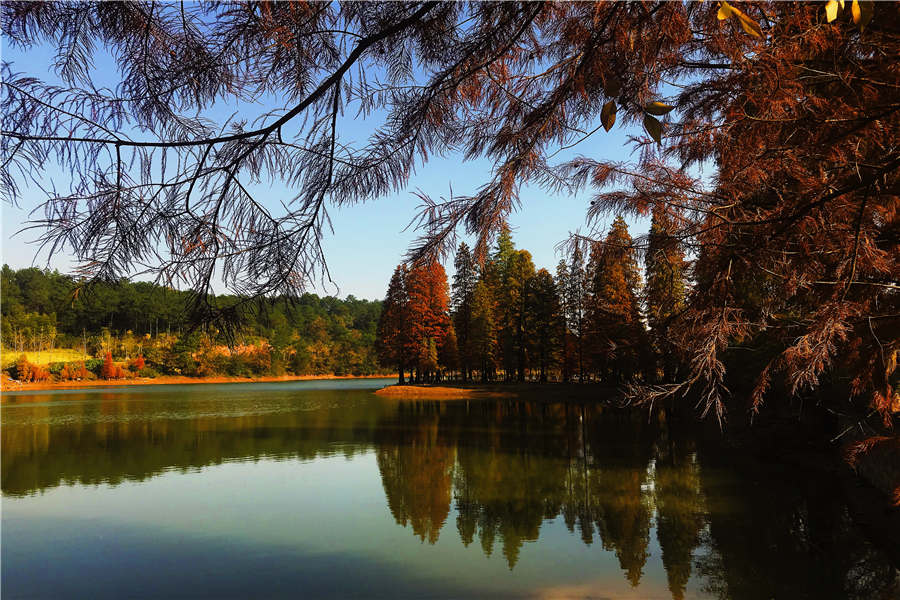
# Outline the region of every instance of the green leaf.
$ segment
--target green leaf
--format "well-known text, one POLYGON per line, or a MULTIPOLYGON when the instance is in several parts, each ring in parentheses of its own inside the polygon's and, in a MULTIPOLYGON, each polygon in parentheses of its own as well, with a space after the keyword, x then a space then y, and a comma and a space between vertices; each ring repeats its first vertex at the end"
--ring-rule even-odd
POLYGON ((643 122, 644 126, 648 133, 658 144, 661 143, 661 138, 663 126, 661 122, 649 114, 645 114, 643 122))
POLYGON ((614 101, 610 100, 603 105, 601 112, 601 122, 604 128, 607 132, 610 131, 614 124, 616 119, 616 106, 614 101))
POLYGON ((645 112, 658 116, 662 116, 666 114, 671 111, 675 107, 662 102, 657 101, 649 103, 645 108, 645 112))

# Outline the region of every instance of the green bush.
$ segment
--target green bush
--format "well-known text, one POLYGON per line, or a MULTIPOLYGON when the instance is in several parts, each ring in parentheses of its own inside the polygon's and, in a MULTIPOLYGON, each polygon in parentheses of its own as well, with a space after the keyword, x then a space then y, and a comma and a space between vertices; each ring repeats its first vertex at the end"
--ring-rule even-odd
POLYGON ((49 372, 53 375, 59 375, 63 368, 67 363, 63 362, 53 362, 49 364, 49 372))
POLYGON ((146 366, 138 372, 137 376, 141 377, 150 378, 155 378, 161 375, 160 373, 152 367, 146 366))
POLYGON ((87 370, 95 375, 99 375, 102 367, 104 363, 104 359, 94 358, 85 361, 85 366, 87 370))

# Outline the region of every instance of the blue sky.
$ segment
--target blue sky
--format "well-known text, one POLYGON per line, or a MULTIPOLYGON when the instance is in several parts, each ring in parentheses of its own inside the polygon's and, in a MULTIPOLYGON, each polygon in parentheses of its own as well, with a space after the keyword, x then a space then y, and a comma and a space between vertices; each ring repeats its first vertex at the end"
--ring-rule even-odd
MULTIPOLYGON (((371 299, 383 297, 391 273, 417 235, 415 229, 407 227, 421 201, 413 193, 419 190, 434 197, 449 196, 451 187, 454 195, 472 194, 490 178, 490 162, 483 159, 465 162, 459 155, 435 156, 418 168, 405 190, 366 204, 329 209, 335 232, 327 236, 324 246, 333 284, 309 291, 371 299)), ((552 195, 538 188, 530 187, 521 189, 520 200, 523 208, 511 216, 510 221, 516 246, 531 251, 537 268, 545 267, 552 272, 561 257, 554 248, 572 232, 584 228, 590 192, 578 196, 552 195)), ((1 202, 2 218, 2 261, 15 269, 35 265, 70 271, 73 265, 69 256, 59 254, 48 258, 46 254, 36 255, 35 231, 14 235, 28 219, 28 214, 43 201, 40 189, 24 186, 19 208, 1 202)), ((558 161, 580 155, 607 160, 636 159, 627 143, 628 135, 639 132, 617 125, 610 133, 601 131, 579 145, 558 155, 558 161)), ((47 81, 58 82, 49 67, 55 48, 42 47, 24 54, 3 41, 3 60, 10 62, 13 72, 24 72, 47 81)), ((341 137, 364 140, 373 125, 355 119, 350 113, 343 119, 341 137)), ((260 193, 274 204, 280 199, 291 197, 296 193, 277 181, 272 187, 260 193)), ((94 65, 98 80, 115 73, 115 64, 110 56, 100 55, 94 65)), ((263 104, 241 108, 247 112, 238 116, 251 120, 259 113, 283 104, 276 98, 269 98, 263 104)), ((46 171, 46 179, 60 188, 68 187, 68 174, 52 167, 46 171)), ((632 236, 646 232, 649 222, 629 220, 632 236)), ((207 113, 214 118, 230 114, 233 110, 224 107, 207 113)), ((452 259, 446 268, 452 276, 452 259)))

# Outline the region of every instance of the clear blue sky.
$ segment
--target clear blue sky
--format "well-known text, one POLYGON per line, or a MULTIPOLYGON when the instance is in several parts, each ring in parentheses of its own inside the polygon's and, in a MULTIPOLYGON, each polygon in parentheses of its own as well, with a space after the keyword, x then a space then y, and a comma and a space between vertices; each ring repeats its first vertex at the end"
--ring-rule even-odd
MULTIPOLYGON (((472 194, 490 178, 490 162, 483 160, 464 162, 460 156, 433 157, 427 164, 420 165, 404 191, 370 203, 342 208, 330 207, 335 233, 327 237, 324 246, 334 285, 309 291, 371 299, 383 297, 391 273, 417 235, 413 228, 404 230, 414 215, 420 202, 413 192, 420 190, 434 197, 449 196, 451 185, 454 195, 472 194)), ((524 188, 520 196, 522 209, 509 218, 516 246, 531 251, 537 268, 544 267, 553 272, 560 258, 554 247, 576 230, 584 228, 590 192, 574 197, 567 195, 550 195, 538 188, 524 188)), ((2 202, 2 261, 14 268, 48 265, 47 254, 36 255, 35 231, 14 235, 28 219, 28 215, 42 200, 41 190, 24 186, 19 208, 2 202)), ((626 160, 636 158, 627 143, 628 134, 638 132, 617 126, 609 133, 601 131, 579 145, 558 155, 560 161, 580 154, 597 159, 626 160)), ((23 54, 3 41, 3 60, 11 63, 13 72, 23 72, 54 83, 59 81, 48 69, 54 49, 42 48, 23 54)), ((343 121, 342 137, 364 140, 372 126, 353 119, 349 114, 343 121)), ((99 56, 95 62, 95 70, 101 83, 114 83, 114 79, 102 80, 105 74, 115 74, 115 65, 109 56, 99 56)), ((291 189, 278 183, 264 193, 274 202, 295 195, 291 189)), ((49 258, 49 267, 69 272, 73 264, 68 256, 58 255, 49 258)), ((68 187, 68 174, 49 168, 47 175, 60 190, 68 187)), ((273 97, 270 102, 247 110, 248 121, 261 112, 283 104, 273 97)), ((646 232, 649 223, 629 221, 632 236, 646 232)), ((213 117, 223 117, 233 111, 224 108, 207 113, 213 117)), ((452 263, 445 265, 452 275, 452 263)))

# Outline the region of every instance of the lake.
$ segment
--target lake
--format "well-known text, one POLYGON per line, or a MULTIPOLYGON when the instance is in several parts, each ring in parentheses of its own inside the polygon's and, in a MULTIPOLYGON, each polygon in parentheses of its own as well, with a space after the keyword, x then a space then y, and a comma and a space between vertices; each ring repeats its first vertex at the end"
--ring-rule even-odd
POLYGON ((522 598, 894 598, 898 590, 899 572, 855 527, 839 490, 826 476, 743 460, 692 432, 688 424, 592 406, 510 400, 400 401, 373 394, 389 380, 336 380, 280 383, 124 387, 7 394, 2 413, 2 598, 522 598))

